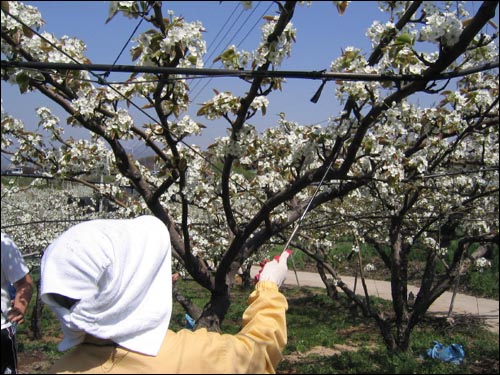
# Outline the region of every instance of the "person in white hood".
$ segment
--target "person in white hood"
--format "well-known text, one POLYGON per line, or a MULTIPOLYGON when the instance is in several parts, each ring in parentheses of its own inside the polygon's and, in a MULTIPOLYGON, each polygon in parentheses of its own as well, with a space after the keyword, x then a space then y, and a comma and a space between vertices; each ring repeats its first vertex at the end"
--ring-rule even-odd
POLYGON ((176 333, 168 329, 172 310, 171 246, 168 228, 155 216, 142 216, 135 219, 117 220, 95 220, 78 224, 62 234, 46 250, 41 261, 41 300, 51 307, 61 322, 64 337, 58 349, 64 351, 76 346, 52 366, 49 373, 274 373, 287 340, 285 313, 287 308, 286 298, 278 291, 286 276, 288 251, 283 252, 282 256, 266 264, 260 274, 254 291, 249 297, 249 306, 243 316, 243 327, 237 335, 221 334, 201 329, 194 331, 183 329, 176 333))

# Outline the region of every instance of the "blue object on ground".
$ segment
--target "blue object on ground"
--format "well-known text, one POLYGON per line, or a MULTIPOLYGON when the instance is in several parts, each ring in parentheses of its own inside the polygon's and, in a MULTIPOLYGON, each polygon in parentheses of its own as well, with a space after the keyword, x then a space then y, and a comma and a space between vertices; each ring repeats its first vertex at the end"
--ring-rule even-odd
POLYGON ((11 283, 9 283, 8 287, 9 295, 11 300, 14 300, 16 295, 16 290, 13 284, 11 283))
POLYGON ((434 345, 432 349, 427 349, 427 356, 436 359, 438 359, 445 362, 449 362, 453 364, 458 365, 464 360, 465 354, 463 347, 459 344, 452 344, 449 346, 445 346, 437 341, 433 341, 434 345))
POLYGON ((189 314, 185 314, 186 324, 185 328, 192 330, 193 330, 196 322, 189 314))

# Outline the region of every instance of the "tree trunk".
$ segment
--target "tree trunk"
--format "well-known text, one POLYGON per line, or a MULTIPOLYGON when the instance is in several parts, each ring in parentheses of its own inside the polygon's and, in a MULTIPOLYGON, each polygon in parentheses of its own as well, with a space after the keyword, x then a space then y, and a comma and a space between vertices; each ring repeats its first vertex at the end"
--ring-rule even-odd
POLYGON ((240 276, 241 276, 242 280, 242 287, 246 290, 250 290, 253 286, 253 281, 251 277, 251 271, 252 263, 248 263, 248 265, 244 267, 243 265, 242 268, 242 272, 240 276))
POLYGON ((318 272, 322 280, 325 285, 327 290, 327 294, 330 298, 334 300, 338 300, 338 291, 334 284, 333 280, 328 278, 327 278, 324 266, 321 262, 317 262, 316 264, 318 272))
POLYGON ((385 345, 389 352, 393 353, 397 351, 397 343, 393 336, 390 322, 386 319, 382 318, 381 314, 373 314, 372 316, 376 321, 382 336, 385 345))
POLYGON ((43 304, 41 300, 40 293, 40 278, 35 284, 36 290, 35 306, 33 306, 31 319, 30 323, 30 327, 32 331, 34 340, 39 340, 42 338, 41 321, 43 310, 43 304))
POLYGON ((195 326, 195 330, 201 328, 205 328, 209 331, 214 332, 221 332, 221 328, 222 322, 228 310, 230 305, 230 301, 229 290, 226 285, 225 291, 221 292, 214 291, 211 296, 210 301, 206 304, 200 317, 197 321, 195 326))

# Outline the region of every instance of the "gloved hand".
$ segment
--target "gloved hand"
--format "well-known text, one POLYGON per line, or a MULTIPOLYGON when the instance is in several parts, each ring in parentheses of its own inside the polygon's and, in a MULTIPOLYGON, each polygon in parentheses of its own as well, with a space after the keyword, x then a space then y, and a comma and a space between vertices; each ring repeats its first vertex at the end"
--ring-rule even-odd
POLYGON ((273 261, 267 261, 261 264, 261 269, 255 277, 255 282, 262 281, 272 281, 276 283, 280 288, 286 278, 288 269, 287 266, 287 258, 291 255, 292 251, 287 249, 279 256, 274 257, 273 261))

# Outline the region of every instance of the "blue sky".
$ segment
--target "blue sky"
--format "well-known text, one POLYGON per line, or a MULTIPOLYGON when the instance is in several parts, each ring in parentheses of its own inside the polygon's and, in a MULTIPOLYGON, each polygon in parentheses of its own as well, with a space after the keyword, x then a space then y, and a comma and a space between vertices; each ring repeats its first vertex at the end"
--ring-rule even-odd
MULTIPOLYGON (((328 70, 331 62, 340 55, 342 48, 354 45, 369 54, 370 42, 365 35, 366 30, 376 19, 384 21, 375 1, 358 1, 350 3, 344 15, 339 15, 332 1, 320 1, 308 6, 297 6, 293 21, 297 31, 297 42, 293 48, 291 57, 278 70, 328 70)), ((38 7, 46 23, 44 30, 53 33, 58 37, 65 35, 82 39, 87 44, 87 57, 95 64, 110 64, 114 62, 139 21, 125 18, 119 13, 106 25, 109 6, 108 1, 29 1, 25 3, 38 7)), ((188 21, 200 20, 206 29, 205 38, 210 59, 205 61, 205 68, 219 68, 219 63, 212 64, 212 60, 230 43, 246 50, 253 50, 259 43, 263 15, 275 15, 277 5, 271 1, 254 2, 253 9, 244 11, 240 3, 235 1, 163 1, 163 8, 173 10, 175 15, 182 15, 188 21)), ((260 130, 276 125, 279 112, 285 112, 288 119, 305 125, 325 122, 329 116, 336 115, 341 107, 333 94, 333 83, 327 84, 318 103, 314 104, 309 101, 320 85, 320 80, 287 79, 282 92, 271 93, 270 104, 266 116, 256 116, 249 121, 260 130)), ((38 94, 20 95, 17 88, 2 81, 2 96, 4 109, 10 114, 23 120, 28 129, 34 129, 37 120, 33 110, 39 106, 46 106, 53 109, 63 122, 67 116, 53 104, 38 94)), ((236 78, 201 79, 192 89, 194 104, 189 114, 194 116, 200 104, 212 97, 214 88, 220 91, 231 91, 237 95, 243 95, 246 87, 236 78)), ((207 128, 202 138, 193 138, 192 142, 204 147, 212 143, 215 138, 226 135, 227 122, 221 120, 210 122, 202 119, 207 128)), ((132 64, 128 46, 119 59, 117 64, 132 64)), ((127 73, 116 73, 108 77, 108 81, 123 80, 127 73)), ((76 130, 65 135, 82 136, 76 130)), ((144 22, 136 35, 149 25, 144 22)))

